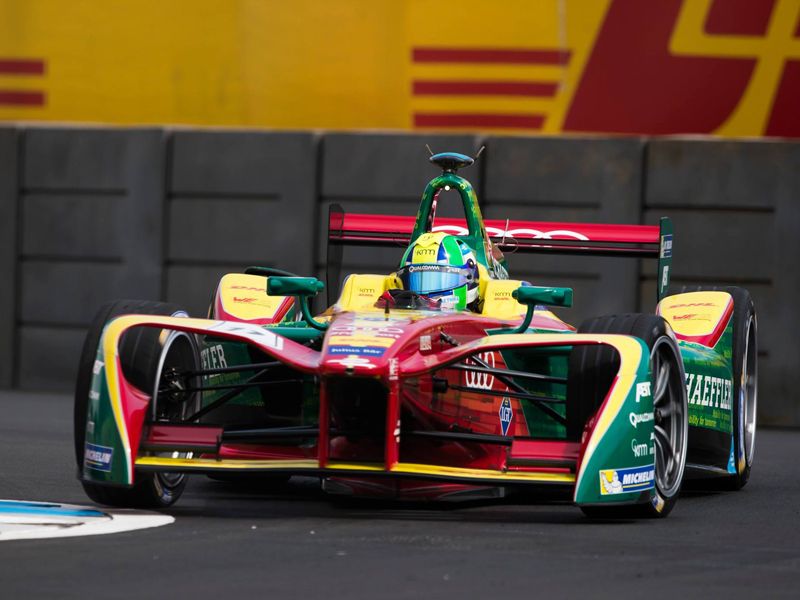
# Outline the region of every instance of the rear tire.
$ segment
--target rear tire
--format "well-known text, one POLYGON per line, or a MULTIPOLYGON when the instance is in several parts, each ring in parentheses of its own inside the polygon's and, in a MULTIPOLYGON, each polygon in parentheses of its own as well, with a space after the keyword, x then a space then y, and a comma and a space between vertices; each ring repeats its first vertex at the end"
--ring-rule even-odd
MULTIPOLYGON (((688 408, 682 359, 671 328, 661 317, 644 314, 626 314, 589 319, 579 327, 578 333, 631 335, 642 339, 650 350, 651 381, 655 418, 655 489, 652 501, 646 504, 627 506, 597 506, 581 507, 586 515, 595 518, 664 517, 673 509, 680 491, 686 459, 688 428, 688 408)), ((582 346, 574 349, 570 358, 570 374, 567 393, 567 433, 569 439, 579 440, 586 422, 597 412, 619 368, 619 358, 612 348, 582 346)))
MULTIPOLYGON (((75 393, 74 416, 74 437, 76 462, 81 483, 88 497, 98 503, 118 507, 167 508, 179 498, 185 487, 187 478, 184 474, 135 472, 133 487, 104 485, 84 480, 82 476, 88 407, 93 367, 103 330, 108 321, 120 315, 131 314, 170 316, 188 316, 186 312, 174 305, 165 303, 133 300, 120 300, 105 305, 98 311, 87 332, 79 364, 75 393)), ((137 327, 125 333, 119 343, 119 356, 124 376, 131 384, 154 397, 163 375, 170 367, 198 368, 196 345, 192 336, 179 332, 161 338, 162 330, 146 327, 137 327)), ((169 401, 165 400, 163 410, 169 410, 169 401)))
POLYGON ((734 303, 733 322, 733 402, 732 411, 734 462, 736 473, 727 478, 725 487, 732 490, 738 490, 745 486, 749 479, 753 460, 757 418, 757 321, 754 303, 747 289, 736 287, 696 286, 683 286, 681 293, 701 291, 724 291, 731 295, 734 303))

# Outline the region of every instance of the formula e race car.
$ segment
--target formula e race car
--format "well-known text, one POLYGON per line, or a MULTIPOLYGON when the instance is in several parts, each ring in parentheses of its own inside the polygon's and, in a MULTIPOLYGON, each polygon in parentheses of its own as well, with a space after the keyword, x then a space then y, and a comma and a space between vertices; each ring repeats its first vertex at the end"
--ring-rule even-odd
POLYGON ((333 206, 329 220, 329 254, 347 244, 407 246, 398 270, 390 274, 352 274, 343 281, 341 293, 326 311, 313 315, 309 303, 325 286, 318 280, 260 266, 223 276, 214 294, 207 319, 190 318, 179 308, 165 303, 121 300, 103 307, 87 333, 76 388, 74 430, 79 479, 90 498, 105 505, 167 507, 178 499, 191 472, 217 477, 260 477, 317 476, 328 493, 416 500, 494 498, 515 490, 561 492, 590 516, 666 516, 675 504, 685 474, 719 478, 728 487, 739 488, 747 482, 753 459, 756 405, 756 314, 748 292, 738 288, 691 290, 667 296, 673 244, 672 222, 663 217, 657 226, 581 224, 483 220, 472 185, 457 172, 474 161, 469 156, 447 152, 430 157, 443 172, 426 186, 416 218, 345 213, 333 206), (654 258, 659 262, 655 314, 624 314, 590 319, 575 330, 549 309, 572 305, 570 288, 537 286, 508 277, 502 250, 654 258), (442 190, 455 190, 463 205, 464 219, 435 217, 442 190))

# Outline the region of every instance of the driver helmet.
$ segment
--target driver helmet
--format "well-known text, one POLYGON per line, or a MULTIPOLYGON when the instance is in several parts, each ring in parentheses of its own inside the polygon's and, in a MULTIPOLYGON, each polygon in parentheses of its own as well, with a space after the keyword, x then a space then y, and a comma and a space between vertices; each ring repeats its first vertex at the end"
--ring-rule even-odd
POLYGON ((442 308, 457 310, 471 309, 476 311, 479 298, 479 271, 475 255, 468 245, 456 237, 442 232, 428 232, 418 237, 405 252, 397 276, 405 290, 411 291, 437 301, 442 308))

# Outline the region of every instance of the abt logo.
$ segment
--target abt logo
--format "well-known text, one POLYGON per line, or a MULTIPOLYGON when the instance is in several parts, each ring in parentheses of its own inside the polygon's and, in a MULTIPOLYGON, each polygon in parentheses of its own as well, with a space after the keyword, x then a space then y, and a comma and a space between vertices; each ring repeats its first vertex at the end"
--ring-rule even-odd
MULTIPOLYGON (((465 372, 465 379, 467 387, 475 389, 480 389, 489 390, 493 388, 495 378, 492 374, 470 371, 465 372)), ((484 352, 479 354, 475 357, 491 368, 496 367, 495 352, 484 352)), ((481 366, 473 361, 468 362, 474 366, 481 366)))

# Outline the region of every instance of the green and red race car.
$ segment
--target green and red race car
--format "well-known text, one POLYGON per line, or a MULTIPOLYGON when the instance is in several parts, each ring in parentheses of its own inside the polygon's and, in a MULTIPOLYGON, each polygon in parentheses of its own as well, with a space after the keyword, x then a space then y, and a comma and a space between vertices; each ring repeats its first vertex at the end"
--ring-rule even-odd
POLYGON ((325 287, 320 281, 258 266, 222 277, 205 320, 190 317, 178 307, 156 302, 122 300, 103 307, 89 330, 82 354, 75 398, 75 448, 80 481, 91 499, 114 506, 167 507, 178 499, 191 472, 220 477, 317 476, 330 494, 421 500, 498 497, 510 490, 561 492, 590 516, 666 516, 675 504, 685 475, 715 477, 733 489, 746 484, 752 464, 755 431, 757 334, 753 301, 743 288, 695 290, 667 296, 672 256, 673 230, 668 218, 653 226, 483 220, 472 185, 457 172, 473 163, 473 158, 448 151, 430 157, 442 172, 427 185, 416 217, 331 213, 328 225, 333 285, 339 285, 336 249, 346 245, 407 245, 396 273, 348 275, 337 300, 321 314, 312 314, 309 301, 325 287), (509 278, 502 250, 647 258, 658 260, 658 303, 653 314, 623 314, 590 319, 575 329, 549 309, 570 306, 574 297, 570 288, 537 286, 509 278), (448 190, 456 191, 464 210, 464 219, 436 218, 436 206, 448 190))

